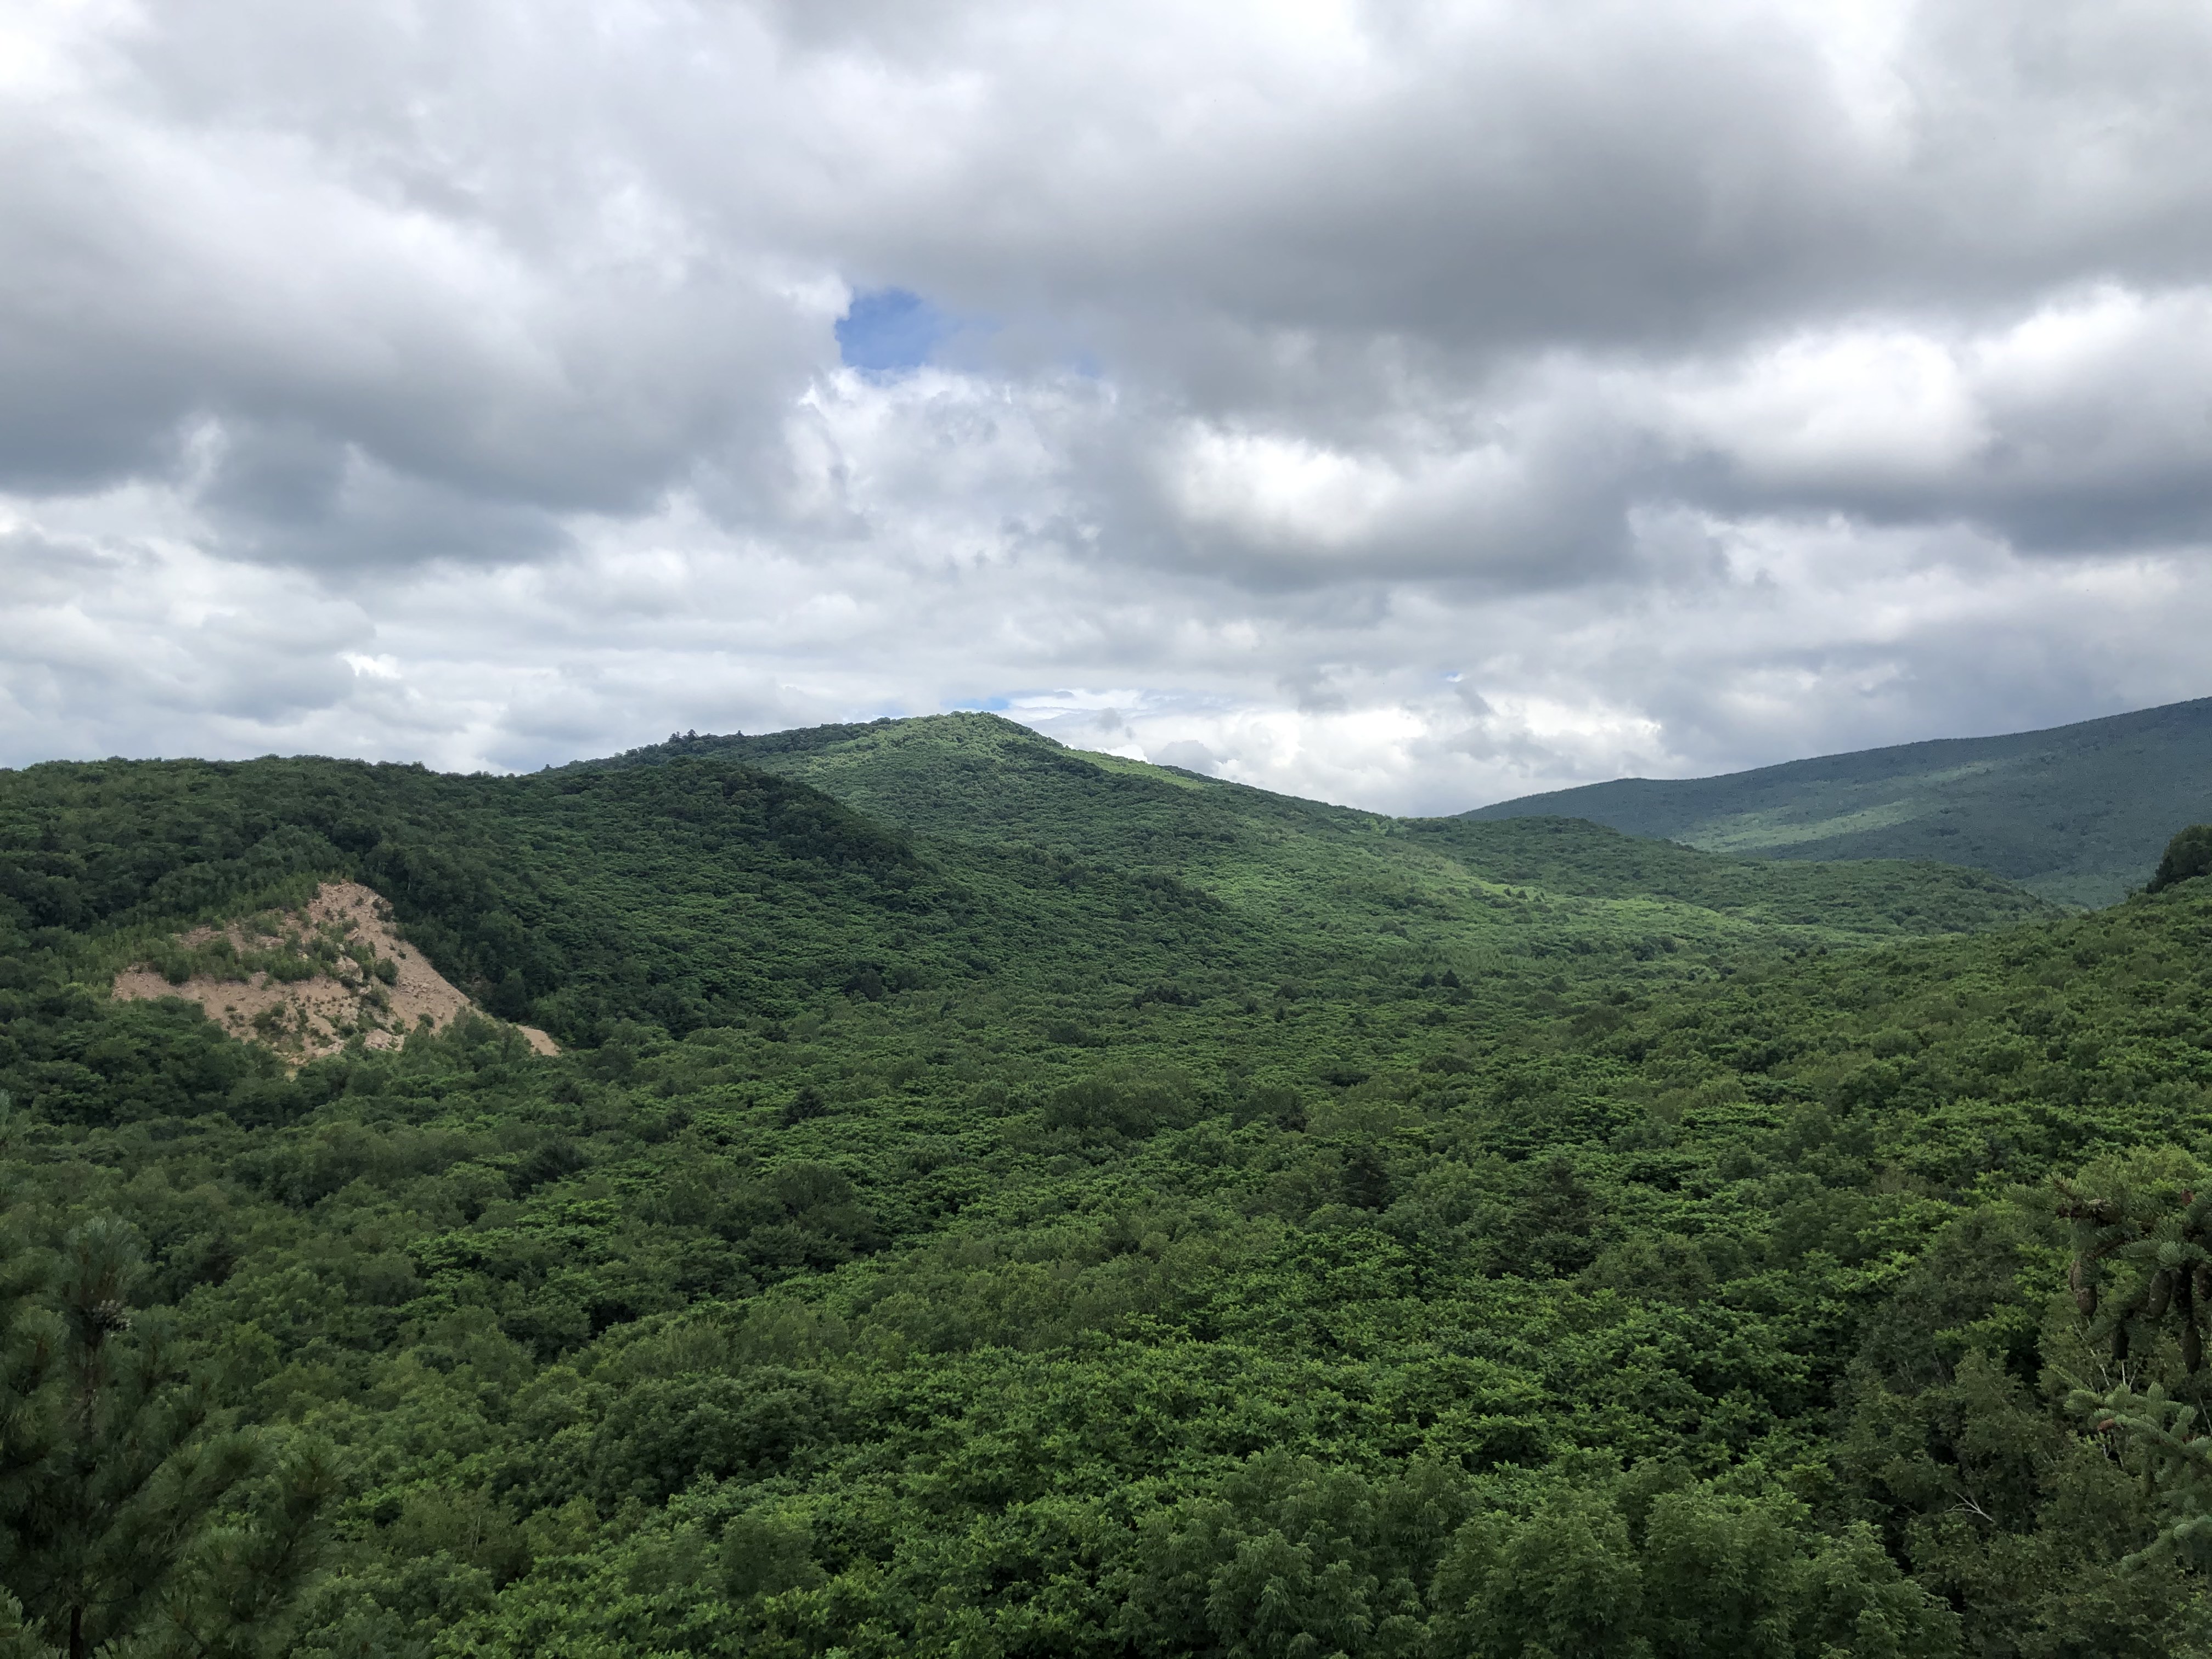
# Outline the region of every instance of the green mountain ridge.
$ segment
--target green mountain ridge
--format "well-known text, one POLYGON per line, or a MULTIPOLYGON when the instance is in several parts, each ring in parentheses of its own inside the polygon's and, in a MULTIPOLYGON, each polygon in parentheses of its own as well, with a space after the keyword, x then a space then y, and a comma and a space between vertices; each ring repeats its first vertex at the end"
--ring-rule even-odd
POLYGON ((1938 740, 1802 760, 1723 776, 1684 780, 1625 779, 1525 797, 1476 809, 1463 816, 1482 822, 1539 815, 1579 817, 1633 834, 1743 856, 1794 860, 1926 858, 1993 872, 2057 902, 2094 907, 2112 902, 2148 878, 2167 839, 2179 825, 2212 818, 2212 699, 2201 699, 2051 729, 1989 738, 1938 740))
POLYGON ((664 744, 527 777, 458 777, 325 759, 51 764, 0 775, 0 1647, 249 1655, 1294 1656, 1422 1659, 2212 1654, 2212 1604, 2185 1522, 2208 1494, 2155 1433, 2204 1388, 2190 1360, 2211 1300, 2161 1264, 2212 1188, 2212 890, 2198 835, 2161 890, 2087 916, 1945 863, 1749 860, 1560 818, 1392 820, 1060 747, 1011 722, 974 714, 664 744), (549 1058, 489 1019, 290 1069, 179 1001, 114 1002, 104 979, 183 927, 266 906, 336 874, 375 887, 412 943, 498 1015, 546 1024, 573 1048, 549 1058))

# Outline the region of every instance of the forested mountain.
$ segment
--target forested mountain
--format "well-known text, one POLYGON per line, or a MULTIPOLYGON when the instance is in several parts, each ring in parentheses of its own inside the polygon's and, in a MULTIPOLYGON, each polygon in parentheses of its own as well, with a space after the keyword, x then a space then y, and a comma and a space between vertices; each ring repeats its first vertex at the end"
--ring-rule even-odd
POLYGON ((1803 760, 1727 775, 1678 781, 1626 779, 1530 796, 1477 809, 1465 816, 1483 822, 1540 815, 1581 817, 1630 833, 1744 856, 1797 860, 1923 858, 1992 871, 2061 903, 2107 905, 2146 880, 2176 826, 2212 819, 2212 699, 2202 699, 2051 729, 1985 738, 1944 739, 1803 760))
POLYGON ((1744 1655, 2161 1654, 2212 1651, 2194 1522, 2211 1486, 2189 1419, 2212 1286, 2212 836, 2185 837, 2155 892, 2086 917, 1943 865, 1771 863, 1717 856, 1563 819, 1391 821, 1064 750, 1003 720, 972 716, 672 744, 521 779, 320 761, 54 764, 0 775, 0 1177, 1 1644, 9 1652, 390 1654, 1744 1655), (107 982, 203 923, 285 915, 337 878, 380 894, 399 932, 488 1015, 296 1066, 176 1000, 114 1001, 107 982), (507 1021, 526 1018, 567 1049, 539 1055, 507 1021))

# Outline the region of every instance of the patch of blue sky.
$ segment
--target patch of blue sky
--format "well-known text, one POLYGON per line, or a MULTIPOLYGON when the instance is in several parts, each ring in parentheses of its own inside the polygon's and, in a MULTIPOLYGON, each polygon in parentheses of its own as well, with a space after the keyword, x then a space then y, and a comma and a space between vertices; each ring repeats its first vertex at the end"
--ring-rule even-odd
MULTIPOLYGON (((897 286, 854 291, 846 313, 833 325, 843 365, 866 374, 892 378, 930 365, 971 368, 990 355, 985 349, 992 340, 1006 341, 1005 319, 988 315, 949 313, 915 291, 897 286)), ((1106 378, 1105 367, 1088 349, 1076 349, 1069 355, 1064 340, 1053 350, 1054 331, 1017 330, 1012 338, 1017 359, 1042 351, 1048 362, 1057 356, 1057 367, 1083 380, 1098 383, 1106 378)))
POLYGON ((846 314, 834 325, 842 362, 850 368, 872 374, 899 374, 927 364, 934 349, 957 330, 959 324, 921 295, 902 288, 889 288, 855 293, 846 314))

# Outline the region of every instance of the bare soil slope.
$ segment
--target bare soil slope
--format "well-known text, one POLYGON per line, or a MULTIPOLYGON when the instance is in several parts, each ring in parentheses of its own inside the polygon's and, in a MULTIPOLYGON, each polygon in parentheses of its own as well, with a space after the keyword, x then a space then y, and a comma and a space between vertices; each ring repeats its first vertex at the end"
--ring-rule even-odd
MULTIPOLYGON (((411 1030, 441 1029, 473 1008, 470 1000, 395 933, 389 906, 374 890, 350 880, 324 883, 302 911, 270 911, 181 935, 149 960, 116 976, 112 994, 124 1000, 177 997, 195 1002, 235 1036, 265 1043, 297 1065, 334 1053, 356 1035, 371 1048, 397 1048, 411 1030)), ((557 1044, 543 1030, 523 1025, 520 1029, 540 1054, 558 1053, 557 1044)))

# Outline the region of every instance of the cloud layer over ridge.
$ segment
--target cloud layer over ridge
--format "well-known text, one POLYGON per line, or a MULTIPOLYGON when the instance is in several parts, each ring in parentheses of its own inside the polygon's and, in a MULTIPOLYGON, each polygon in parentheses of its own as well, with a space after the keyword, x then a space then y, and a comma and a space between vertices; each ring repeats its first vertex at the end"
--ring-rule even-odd
POLYGON ((2212 691, 2212 13, 2184 3, 1823 6, 1774 0, 1054 5, 842 0, 296 7, 261 0, 26 0, 0 33, 0 765, 66 755, 319 751, 523 769, 664 735, 988 705, 1070 740, 1390 811, 1443 811, 1600 776, 1696 773, 1924 736, 2019 729, 2212 691))

